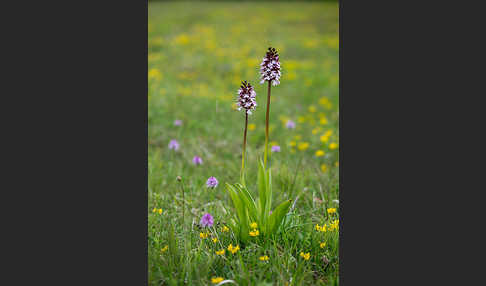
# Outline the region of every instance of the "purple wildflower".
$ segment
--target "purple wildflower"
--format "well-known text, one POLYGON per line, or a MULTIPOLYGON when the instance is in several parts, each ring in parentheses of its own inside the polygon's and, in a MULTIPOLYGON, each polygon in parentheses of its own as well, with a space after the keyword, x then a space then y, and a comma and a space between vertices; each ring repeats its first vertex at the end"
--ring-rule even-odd
POLYGON ((174 126, 181 126, 182 124, 182 120, 177 119, 177 120, 174 121, 174 126))
POLYGON ((274 152, 280 152, 281 150, 280 146, 276 145, 274 146, 272 146, 271 151, 274 152))
POLYGON ((197 167, 197 165, 201 165, 203 163, 202 158, 198 156, 194 156, 192 162, 193 160, 193 162, 197 167))
POLYGON ((280 67, 279 56, 277 52, 274 48, 269 47, 269 48, 260 66, 261 79, 260 83, 262 84, 266 81, 272 81, 272 85, 277 86, 280 82, 280 78, 281 74, 280 67))
POLYGON ((208 188, 213 188, 217 187, 218 183, 218 180, 214 177, 210 176, 212 177, 209 177, 206 183, 208 188))
POLYGON ((286 124, 286 127, 289 129, 294 129, 296 126, 295 122, 291 121, 293 120, 288 120, 286 124))
POLYGON ((257 105, 255 98, 256 97, 256 93, 251 85, 251 84, 246 81, 242 81, 242 85, 241 85, 239 90, 238 91, 238 103, 237 101, 238 110, 245 109, 247 114, 251 114, 251 110, 254 109, 257 105))
POLYGON ((203 215, 200 221, 200 225, 203 227, 209 227, 213 226, 214 222, 214 220, 212 216, 208 213, 207 213, 203 215))
POLYGON ((176 151, 179 149, 179 142, 178 144, 177 140, 173 139, 174 140, 171 140, 168 147, 170 148, 168 149, 172 149, 176 151))

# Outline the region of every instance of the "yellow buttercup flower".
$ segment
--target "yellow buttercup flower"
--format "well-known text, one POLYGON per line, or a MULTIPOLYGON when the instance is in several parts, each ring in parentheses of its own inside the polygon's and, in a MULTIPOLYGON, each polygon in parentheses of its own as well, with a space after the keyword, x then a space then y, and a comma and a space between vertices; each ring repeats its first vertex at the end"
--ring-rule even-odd
POLYGON ((256 224, 258 223, 254 222, 250 224, 250 228, 255 229, 259 226, 256 224))
POLYGON ((148 73, 148 77, 149 79, 153 79, 158 81, 162 79, 162 75, 160 71, 158 69, 154 68, 150 69, 148 73))
POLYGON ((215 243, 219 242, 218 241, 218 239, 216 238, 212 238, 212 241, 215 243))
POLYGON ((328 122, 327 118, 323 117, 321 118, 320 119, 320 123, 321 125, 325 125, 329 123, 328 122))
POLYGON ((213 277, 212 276, 211 281, 213 284, 217 284, 224 280, 224 278, 220 277, 213 277))
POLYGON ((328 208, 327 211, 328 214, 331 214, 336 213, 336 208, 328 208))
POLYGON ((321 166, 321 170, 322 172, 326 172, 327 170, 327 165, 326 164, 322 164, 321 166))
POLYGON ((326 246, 326 242, 322 242, 321 244, 320 242, 320 248, 324 248, 326 246))
POLYGON ((222 232, 228 232, 229 230, 230 229, 226 226, 223 226, 222 228, 222 232))
POLYGON ((266 255, 262 256, 260 256, 259 259, 261 261, 268 261, 269 259, 270 258, 266 255))
POLYGON ((325 152, 321 150, 317 150, 319 151, 316 151, 315 155, 316 157, 320 157, 325 155, 325 152))
POLYGON ((214 252, 218 255, 224 255, 225 253, 225 249, 221 249, 221 250, 214 252))
POLYGON ((158 209, 158 213, 161 214, 162 214, 162 209, 158 209))
POLYGON ((235 254, 240 248, 238 245, 234 247, 231 243, 228 247, 228 251, 229 251, 233 254, 235 254))
POLYGON ((161 249, 162 254, 163 253, 168 250, 168 245, 167 245, 161 249))
POLYGON ((252 131, 256 129, 256 125, 254 124, 249 124, 248 126, 248 130, 252 131))
POLYGON ((321 128, 320 127, 316 127, 318 128, 314 128, 312 131, 313 136, 314 135, 320 132, 321 130, 321 128))
POLYGON ((321 135, 323 136, 320 136, 320 141, 324 143, 327 143, 329 140, 329 136, 325 135, 321 135))
POLYGON ((301 142, 299 143, 297 148, 302 151, 305 151, 307 148, 308 150, 309 144, 308 142, 301 142))
POLYGON ((338 148, 338 144, 336 143, 330 143, 329 148, 329 149, 333 150, 338 148))
POLYGON ((309 112, 313 113, 317 111, 316 107, 312 105, 311 106, 310 105, 308 109, 309 111, 309 112))
POLYGON ((153 211, 151 212, 155 213, 157 210, 157 208, 153 208, 153 211))
POLYGON ((301 252, 300 255, 300 256, 304 258, 304 260, 308 260, 310 259, 310 255, 309 251, 308 253, 301 252))
POLYGON ((329 229, 331 231, 340 229, 339 228, 339 220, 336 220, 332 222, 331 221, 329 229))
POLYGON ((291 145, 292 147, 296 146, 296 142, 294 141, 290 141, 289 145, 290 143, 290 147, 291 145))
POLYGON ((259 230, 255 229, 249 232, 249 234, 250 236, 255 237, 259 235, 259 230))
POLYGON ((202 239, 206 239, 208 237, 209 233, 205 233, 201 232, 200 234, 200 238, 202 239))

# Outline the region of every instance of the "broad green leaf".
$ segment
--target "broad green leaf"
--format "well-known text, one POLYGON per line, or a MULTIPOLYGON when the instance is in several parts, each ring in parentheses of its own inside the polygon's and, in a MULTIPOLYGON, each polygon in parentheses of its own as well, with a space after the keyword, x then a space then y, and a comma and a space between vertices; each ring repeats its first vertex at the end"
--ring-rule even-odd
POLYGON ((288 200, 283 202, 278 206, 276 208, 269 217, 268 222, 268 226, 267 231, 268 229, 268 234, 274 234, 278 229, 284 217, 287 213, 291 205, 291 200, 288 200))
POLYGON ((238 232, 234 232, 239 236, 240 234, 243 230, 242 226, 246 225, 247 220, 246 218, 247 216, 245 208, 236 189, 231 185, 227 183, 226 184, 228 192, 229 193, 235 207, 239 222, 238 232))
POLYGON ((258 215, 255 202, 248 190, 243 186, 239 184, 235 184, 235 186, 238 190, 238 193, 240 196, 241 201, 243 202, 245 207, 247 208, 249 217, 250 217, 251 221, 258 221, 259 224, 260 222, 258 216, 258 215))

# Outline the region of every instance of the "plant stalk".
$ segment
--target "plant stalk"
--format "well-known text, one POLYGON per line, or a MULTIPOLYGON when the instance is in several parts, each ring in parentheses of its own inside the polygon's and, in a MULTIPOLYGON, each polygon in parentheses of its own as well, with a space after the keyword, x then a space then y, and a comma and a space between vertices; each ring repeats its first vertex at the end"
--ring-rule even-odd
POLYGON ((244 132, 242 157, 241 177, 242 186, 243 185, 245 185, 244 174, 244 165, 246 150, 247 129, 248 121, 248 114, 249 113, 245 112, 245 125, 244 132))
POLYGON ((268 89, 267 100, 266 119, 265 139, 264 159, 264 164, 265 170, 267 165, 267 160, 269 132, 269 114, 270 106, 271 86, 271 81, 272 80, 268 81, 268 89))

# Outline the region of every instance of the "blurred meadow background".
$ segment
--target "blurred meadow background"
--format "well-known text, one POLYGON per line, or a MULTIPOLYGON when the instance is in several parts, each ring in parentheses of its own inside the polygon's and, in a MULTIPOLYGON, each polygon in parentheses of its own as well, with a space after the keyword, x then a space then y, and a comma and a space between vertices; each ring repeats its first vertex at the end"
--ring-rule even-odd
POLYGON ((338 285, 339 281, 339 76, 338 2, 149 2, 148 21, 148 209, 148 276, 150 285, 214 285, 228 278, 238 285, 338 285), (242 80, 248 80, 255 88, 258 106, 249 119, 246 165, 247 185, 256 194, 257 160, 263 156, 267 83, 259 84, 259 66, 269 46, 276 48, 280 56, 281 74, 280 85, 272 87, 270 122, 270 146, 280 146, 280 152, 271 152, 269 159, 273 180, 273 205, 291 197, 294 204, 279 235, 275 240, 259 241, 243 246, 235 255, 228 251, 219 256, 216 251, 239 243, 232 234, 223 228, 234 209, 224 184, 239 181, 245 112, 236 110, 237 92, 242 80), (198 223, 204 212, 214 216, 215 227, 209 238, 202 238, 198 223), (213 190, 205 186, 210 176, 216 177, 220 184, 213 190), (182 194, 180 186, 184 186, 185 231, 182 227, 182 194), (177 140, 178 150, 169 149, 170 140, 177 140), (201 157, 202 165, 193 164, 193 156, 201 157), (182 183, 175 180, 181 175, 182 183))

